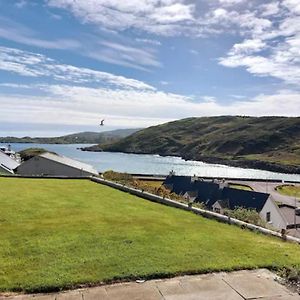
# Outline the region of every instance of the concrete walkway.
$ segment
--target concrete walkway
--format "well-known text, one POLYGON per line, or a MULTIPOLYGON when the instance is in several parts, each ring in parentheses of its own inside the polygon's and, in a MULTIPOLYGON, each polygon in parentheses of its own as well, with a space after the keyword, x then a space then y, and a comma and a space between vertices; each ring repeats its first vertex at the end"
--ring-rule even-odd
POLYGON ((275 281, 276 275, 265 269, 260 269, 253 271, 241 271, 229 273, 216 273, 204 275, 176 277, 172 279, 158 280, 153 280, 140 283, 132 282, 115 284, 92 288, 83 289, 52 294, 20 295, 16 296, 4 297, 0 296, 0 300, 92 300, 96 299, 111 300, 200 300, 236 300, 249 299, 272 300, 293 300, 300 299, 300 295, 291 292, 285 287, 275 281))

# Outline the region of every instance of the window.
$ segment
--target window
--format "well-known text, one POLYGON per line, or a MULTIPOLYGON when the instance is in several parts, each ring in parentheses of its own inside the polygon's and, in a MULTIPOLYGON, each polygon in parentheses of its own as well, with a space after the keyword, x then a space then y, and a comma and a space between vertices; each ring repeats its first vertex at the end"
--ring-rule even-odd
POLYGON ((267 212, 266 215, 266 221, 269 222, 271 221, 271 212, 267 212))
POLYGON ((221 213, 220 208, 215 207, 215 209, 214 209, 216 213, 221 213))

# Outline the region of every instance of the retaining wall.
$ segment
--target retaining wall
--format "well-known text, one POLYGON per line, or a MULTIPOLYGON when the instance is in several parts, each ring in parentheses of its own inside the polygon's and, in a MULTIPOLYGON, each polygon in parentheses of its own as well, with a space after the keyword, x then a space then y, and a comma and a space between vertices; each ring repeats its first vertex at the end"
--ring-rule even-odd
POLYGON ((1 177, 8 178, 14 178, 16 179, 21 178, 38 179, 81 179, 87 180, 85 179, 91 179, 91 176, 67 176, 43 175, 10 175, 2 174, 4 175, 0 175, 0 179, 1 177))
MULTIPOLYGON (((248 178, 228 177, 210 177, 197 175, 195 176, 205 180, 212 180, 216 179, 217 180, 221 180, 225 179, 227 181, 240 181, 259 182, 263 182, 278 183, 282 183, 283 181, 279 179, 267 179, 269 178, 263 179, 248 178)), ((127 173, 130 175, 134 177, 134 178, 141 179, 149 180, 153 179, 154 180, 161 180, 165 179, 168 175, 157 174, 133 174, 127 173)), ((300 182, 298 181, 288 180, 284 180, 284 183, 294 183, 296 184, 300 182)), ((186 177, 192 177, 192 175, 186 175, 186 177)))

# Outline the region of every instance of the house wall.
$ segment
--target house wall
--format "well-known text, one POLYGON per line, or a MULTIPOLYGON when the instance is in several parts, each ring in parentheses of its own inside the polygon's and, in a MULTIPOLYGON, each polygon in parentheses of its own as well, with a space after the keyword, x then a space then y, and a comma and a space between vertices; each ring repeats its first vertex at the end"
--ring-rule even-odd
POLYGON ((280 230, 284 228, 285 230, 287 225, 275 202, 273 201, 271 197, 269 197, 260 213, 259 213, 262 219, 266 221, 267 221, 266 218, 267 212, 270 212, 271 214, 271 222, 269 222, 270 225, 275 228, 280 230))
POLYGON ((36 156, 25 162, 20 165, 17 169, 17 174, 24 175, 44 175, 65 176, 72 176, 77 177, 95 175, 88 172, 66 165, 38 156, 36 156))
POLYGON ((8 168, 4 167, 6 166, 1 166, 1 163, 0 166, 0 174, 14 174, 14 172, 8 168))
POLYGON ((224 210, 223 209, 217 200, 212 206, 212 208, 214 212, 224 214, 224 210))

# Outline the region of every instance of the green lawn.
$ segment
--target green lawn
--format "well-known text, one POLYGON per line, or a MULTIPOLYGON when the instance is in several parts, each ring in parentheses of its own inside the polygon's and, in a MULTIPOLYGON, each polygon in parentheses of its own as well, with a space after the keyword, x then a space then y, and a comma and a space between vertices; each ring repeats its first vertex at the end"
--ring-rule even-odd
POLYGON ((288 185, 281 185, 283 186, 279 186, 275 189, 281 194, 286 195, 294 197, 300 198, 300 186, 288 185))
POLYGON ((150 202, 87 180, 56 180, 0 178, 0 291, 47 291, 72 287, 81 284, 96 283, 123 278, 156 277, 187 273, 262 267, 272 268, 295 265, 300 267, 299 245, 283 242, 278 239, 265 236, 197 216, 192 213, 150 202))
POLYGON ((230 183, 229 186, 231 188, 239 189, 241 190, 252 191, 252 188, 251 187, 247 185, 237 184, 230 183))

